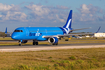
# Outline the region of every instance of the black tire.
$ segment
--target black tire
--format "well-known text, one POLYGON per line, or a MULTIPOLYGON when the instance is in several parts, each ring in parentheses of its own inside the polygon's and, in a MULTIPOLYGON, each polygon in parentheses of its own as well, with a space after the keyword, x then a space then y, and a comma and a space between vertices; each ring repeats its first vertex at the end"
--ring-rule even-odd
POLYGON ((19 46, 22 46, 20 43, 19 46))
POLYGON ((33 45, 35 45, 35 42, 33 42, 33 45))
POLYGON ((56 44, 51 44, 54 45, 56 44))
POLYGON ((58 43, 55 44, 58 45, 58 43))
POLYGON ((33 45, 38 45, 38 42, 33 42, 33 45))
POLYGON ((36 45, 38 45, 38 42, 36 42, 36 45))
POLYGON ((19 41, 19 46, 22 46, 20 39, 19 41))
POLYGON ((58 45, 58 43, 54 43, 51 45, 58 45))

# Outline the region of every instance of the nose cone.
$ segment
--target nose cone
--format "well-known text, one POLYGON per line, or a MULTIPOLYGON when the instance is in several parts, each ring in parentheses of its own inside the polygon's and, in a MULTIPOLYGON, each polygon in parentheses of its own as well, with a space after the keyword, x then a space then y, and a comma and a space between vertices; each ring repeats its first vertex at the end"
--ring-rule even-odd
POLYGON ((16 39, 16 36, 12 35, 11 37, 12 39, 16 39))
POLYGON ((11 36, 11 38, 17 40, 19 37, 17 34, 13 33, 11 36))

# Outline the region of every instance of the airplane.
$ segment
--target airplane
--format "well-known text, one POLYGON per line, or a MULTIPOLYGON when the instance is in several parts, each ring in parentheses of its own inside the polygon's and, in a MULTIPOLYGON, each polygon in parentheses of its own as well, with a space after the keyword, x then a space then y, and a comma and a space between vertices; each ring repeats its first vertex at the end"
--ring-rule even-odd
POLYGON ((19 45, 20 47, 22 43, 27 43, 28 40, 33 40, 33 45, 38 45, 38 41, 47 41, 53 45, 58 45, 58 39, 64 37, 76 35, 82 35, 80 34, 69 34, 72 32, 78 30, 86 29, 88 28, 77 29, 73 29, 71 28, 72 22, 72 11, 71 9, 67 20, 65 25, 62 27, 20 27, 15 29, 11 36, 11 38, 15 40, 19 40, 19 45))
POLYGON ((11 34, 13 33, 8 33, 7 30, 7 26, 5 31, 6 37, 11 37, 11 34))

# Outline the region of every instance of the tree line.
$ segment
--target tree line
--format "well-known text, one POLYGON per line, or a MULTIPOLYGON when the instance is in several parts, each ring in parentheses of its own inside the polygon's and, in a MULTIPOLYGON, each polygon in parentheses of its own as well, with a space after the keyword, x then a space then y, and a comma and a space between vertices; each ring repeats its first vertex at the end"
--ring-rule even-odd
POLYGON ((6 37, 6 34, 4 32, 0 32, 0 37, 6 37))

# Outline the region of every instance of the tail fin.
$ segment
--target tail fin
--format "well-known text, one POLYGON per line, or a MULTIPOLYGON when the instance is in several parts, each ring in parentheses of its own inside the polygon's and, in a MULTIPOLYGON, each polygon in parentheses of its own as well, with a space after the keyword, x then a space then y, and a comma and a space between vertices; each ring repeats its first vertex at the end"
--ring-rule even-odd
POLYGON ((102 26, 100 26, 96 33, 98 33, 101 27, 102 26))
POLYGON ((63 27, 64 28, 70 28, 71 30, 72 18, 72 11, 71 9, 67 20, 66 23, 63 27))
POLYGON ((7 32, 7 28, 6 26, 5 35, 7 32))

